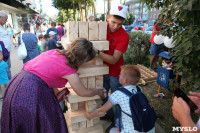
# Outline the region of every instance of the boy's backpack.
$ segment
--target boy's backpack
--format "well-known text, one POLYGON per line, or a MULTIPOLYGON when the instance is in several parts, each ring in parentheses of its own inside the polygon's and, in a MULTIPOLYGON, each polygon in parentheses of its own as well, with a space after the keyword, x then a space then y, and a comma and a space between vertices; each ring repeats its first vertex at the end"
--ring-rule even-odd
MULTIPOLYGON (((137 86, 136 85, 137 91, 135 94, 122 87, 119 88, 121 89, 117 89, 120 91, 128 96, 129 96, 129 100, 130 106, 131 114, 132 115, 128 114, 122 110, 121 111, 127 115, 132 118, 134 129, 135 130, 141 132, 146 132, 152 129, 155 125, 155 124, 157 117, 155 112, 151 105, 150 105, 148 100, 145 95, 141 92, 141 89, 137 86)), ((120 114, 119 126, 120 132, 121 130, 121 116, 120 114)))
POLYGON ((7 61, 9 57, 9 53, 7 49, 5 47, 3 42, 1 41, 0 40, 0 44, 2 48, 3 58, 4 61, 6 62, 7 61))

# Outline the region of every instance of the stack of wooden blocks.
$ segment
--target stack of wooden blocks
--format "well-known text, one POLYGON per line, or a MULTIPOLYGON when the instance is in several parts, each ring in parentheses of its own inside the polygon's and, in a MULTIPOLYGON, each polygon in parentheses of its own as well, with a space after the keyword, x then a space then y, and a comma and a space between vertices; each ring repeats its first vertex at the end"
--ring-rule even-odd
MULTIPOLYGON (((90 120, 87 120, 84 114, 87 112, 91 113, 92 112, 97 108, 101 106, 101 100, 99 96, 87 97, 81 97, 76 94, 73 90, 74 89, 70 89, 70 93, 68 97, 67 105, 69 109, 68 110, 66 114, 66 117, 69 133, 103 133, 104 131, 99 118, 94 118, 90 120)), ((66 48, 73 41, 77 38, 79 37, 88 39, 92 42, 94 47, 100 50, 109 50, 109 43, 110 42, 106 41, 107 35, 107 23, 105 22, 83 22, 69 21, 66 23, 67 33, 67 38, 62 38, 62 45, 66 48)), ((103 60, 97 56, 96 57, 96 58, 91 61, 84 64, 78 69, 78 73, 81 80, 85 87, 89 89, 89 88, 98 89, 103 88, 103 75, 110 73, 109 72, 109 68, 104 63, 103 65, 103 60)), ((67 84, 67 87, 70 88, 70 84, 67 84)))

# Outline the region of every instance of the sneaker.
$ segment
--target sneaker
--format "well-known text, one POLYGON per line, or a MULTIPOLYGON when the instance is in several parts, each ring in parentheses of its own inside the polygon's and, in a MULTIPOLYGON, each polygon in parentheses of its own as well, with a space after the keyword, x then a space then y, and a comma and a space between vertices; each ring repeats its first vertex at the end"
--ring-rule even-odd
POLYGON ((105 133, 109 133, 110 130, 114 127, 115 127, 115 123, 113 121, 110 126, 105 130, 105 133))

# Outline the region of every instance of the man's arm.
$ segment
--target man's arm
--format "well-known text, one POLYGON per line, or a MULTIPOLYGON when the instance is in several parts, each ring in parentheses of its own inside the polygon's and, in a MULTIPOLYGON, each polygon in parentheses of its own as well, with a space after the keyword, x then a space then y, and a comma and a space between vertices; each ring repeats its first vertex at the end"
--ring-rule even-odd
MULTIPOLYGON (((114 50, 114 54, 113 55, 109 55, 105 53, 101 52, 99 54, 100 57, 106 62, 110 64, 116 64, 123 54, 123 52, 116 50, 114 50)), ((98 52, 97 48, 95 51, 98 52)))

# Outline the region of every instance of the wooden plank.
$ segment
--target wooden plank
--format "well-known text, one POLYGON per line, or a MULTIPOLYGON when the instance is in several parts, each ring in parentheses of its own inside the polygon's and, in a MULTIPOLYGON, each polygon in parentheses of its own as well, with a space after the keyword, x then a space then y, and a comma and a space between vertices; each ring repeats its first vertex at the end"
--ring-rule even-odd
POLYGON ((94 89, 96 87, 95 76, 90 76, 92 77, 88 77, 88 88, 93 88, 94 89))
POLYGON ((69 132, 70 133, 104 133, 103 128, 104 127, 100 124, 98 124, 92 127, 87 128, 80 130, 72 131, 71 126, 68 126, 69 132))
POLYGON ((80 21, 79 24, 79 37, 82 38, 86 38, 88 41, 88 25, 89 27, 88 22, 86 22, 80 21))
POLYGON ((72 124, 80 122, 88 120, 87 119, 85 116, 85 111, 83 110, 84 111, 71 112, 70 108, 67 112, 67 119, 71 119, 68 121, 71 121, 71 125, 72 124))
POLYGON ((92 41, 96 40, 97 41, 99 36, 97 35, 99 34, 98 31, 98 22, 94 21, 93 22, 89 22, 89 40, 94 40, 92 41))
POLYGON ((78 39, 78 22, 74 21, 68 21, 66 25, 67 27, 67 41, 69 42, 73 42, 77 37, 78 39))
POLYGON ((94 59, 95 61, 95 65, 103 65, 103 59, 98 56, 94 59))
POLYGON ((106 40, 107 38, 107 23, 105 22, 99 22, 101 21, 98 22, 99 28, 99 40, 106 40))
POLYGON ((96 81, 96 89, 102 89, 103 87, 103 75, 98 76, 94 77, 97 79, 95 79, 96 81))
POLYGON ((79 128, 79 127, 78 123, 73 123, 75 124, 71 124, 73 125, 71 126, 73 131, 76 130, 80 129, 79 128))
POLYGON ((78 111, 78 103, 71 103, 71 111, 73 112, 78 111))
POLYGON ((89 100, 91 101, 86 101, 85 104, 86 112, 93 113, 91 112, 95 112, 93 111, 97 109, 97 104, 95 100, 89 100))
POLYGON ((81 97, 76 94, 73 89, 70 89, 70 94, 68 96, 68 102, 70 103, 74 103, 87 101, 92 100, 99 99, 101 98, 97 95, 96 95, 92 97, 81 97))
POLYGON ((88 88, 88 78, 87 77, 84 77, 80 78, 85 87, 88 88))
POLYGON ((92 45, 97 49, 102 51, 109 50, 109 41, 90 41, 94 44, 92 45))
POLYGON ((81 66, 78 70, 79 77, 84 77, 95 76, 104 75, 109 73, 109 67, 107 65, 99 66, 88 64, 85 64, 81 65, 81 66))
POLYGON ((77 112, 80 111, 78 112, 83 111, 85 110, 85 102, 72 103, 68 103, 68 101, 66 104, 68 108, 68 110, 69 108, 71 112, 77 112), (78 106, 78 108, 76 109, 72 109, 73 107, 72 108, 73 104, 77 104, 78 106))
POLYGON ((80 121, 82 122, 78 122, 79 129, 83 129, 87 128, 87 122, 85 121, 80 121))
POLYGON ((87 128, 90 127, 94 126, 93 121, 93 119, 89 120, 87 120, 87 125, 86 126, 87 128))
POLYGON ((94 118, 93 120, 93 124, 96 125, 100 123, 100 118, 94 118))

